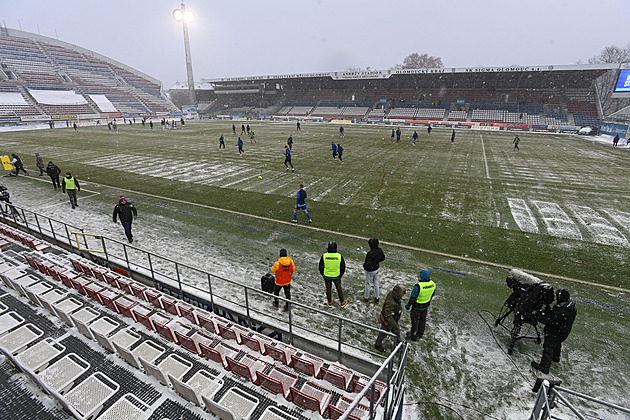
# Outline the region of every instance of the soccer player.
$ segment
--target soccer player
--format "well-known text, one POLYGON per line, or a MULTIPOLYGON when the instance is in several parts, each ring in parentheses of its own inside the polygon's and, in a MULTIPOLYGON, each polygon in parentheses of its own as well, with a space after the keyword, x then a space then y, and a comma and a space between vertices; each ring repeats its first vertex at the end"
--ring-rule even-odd
POLYGON ((415 147, 416 143, 416 142, 418 138, 417 130, 416 132, 415 130, 412 136, 413 144, 415 147))
POLYGON ((344 130, 343 126, 340 126, 339 131, 340 138, 341 136, 343 139, 344 135, 344 130))
POLYGON ((343 163, 342 156, 344 150, 342 146, 339 144, 337 144, 337 150, 339 159, 341 163, 343 163))
POLYGON ((395 131, 396 130, 392 129, 391 140, 392 144, 395 140, 395 131))
POLYGON ((456 131, 454 129, 452 132, 451 140, 451 144, 454 144, 454 140, 456 135, 456 131))
POLYGON ((293 140, 293 139, 292 135, 290 135, 287 141, 287 144, 289 148, 289 150, 292 150, 293 140))
POLYGON ((294 168, 291 161, 291 152, 287 145, 284 146, 285 159, 284 164, 287 172, 289 169, 288 165, 292 166, 291 167, 292 172, 294 172, 294 168))
POLYGON ((304 185, 300 183, 299 188, 297 195, 297 199, 293 214, 294 216, 292 222, 297 224, 297 211, 299 210, 304 211, 308 219, 309 223, 313 223, 311 217, 307 210, 307 206, 305 202, 307 195, 306 191, 304 189, 304 185))
POLYGON ((242 155, 247 153, 243 151, 243 142, 239 136, 237 142, 237 143, 239 151, 240 156, 244 156, 242 155))
POLYGON ((224 150, 225 148, 224 137, 222 134, 219 139, 219 149, 223 148, 224 150))
POLYGON ((336 160, 337 152, 337 145, 333 142, 331 142, 331 147, 333 159, 336 160))
POLYGON ((430 136, 432 129, 432 128, 430 124, 429 124, 427 128, 427 132, 430 136))
POLYGON ((517 135, 516 135, 513 141, 514 146, 513 151, 520 151, 518 144, 519 144, 520 140, 519 136, 517 135))

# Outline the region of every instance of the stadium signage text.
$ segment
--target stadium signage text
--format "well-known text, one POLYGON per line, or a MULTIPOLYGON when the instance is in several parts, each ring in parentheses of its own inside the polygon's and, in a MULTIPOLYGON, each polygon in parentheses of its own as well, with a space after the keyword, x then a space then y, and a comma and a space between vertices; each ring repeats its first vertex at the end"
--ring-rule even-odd
POLYGON ((475 73, 482 72, 524 72, 533 71, 538 72, 547 70, 551 70, 554 68, 547 68, 547 69, 539 67, 482 67, 478 68, 472 68, 466 69, 466 72, 471 72, 475 73))

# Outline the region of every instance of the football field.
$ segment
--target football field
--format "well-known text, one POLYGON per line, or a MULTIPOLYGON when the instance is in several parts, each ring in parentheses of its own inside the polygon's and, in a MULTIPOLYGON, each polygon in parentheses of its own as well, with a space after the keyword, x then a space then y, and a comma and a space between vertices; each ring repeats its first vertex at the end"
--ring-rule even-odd
MULTIPOLYGON (((111 223, 111 210, 121 194, 136 204, 140 215, 134 226, 137 246, 253 286, 273 263, 280 248, 287 248, 297 265, 293 298, 323 308, 325 297, 316 265, 327 241, 336 240, 349 268, 343 282, 350 302, 344 315, 372 326, 380 306, 362 303, 364 258, 369 237, 379 237, 387 258, 380 272, 383 297, 396 284, 404 285, 409 294, 420 268, 429 268, 439 288, 429 313, 425 338, 414 345, 409 365, 408 419, 419 413, 429 418, 458 418, 451 408, 466 418, 521 418, 533 405, 533 395, 529 390, 536 376, 529 368, 529 361, 540 357, 542 347, 533 342, 520 345, 511 357, 506 354, 507 332, 488 326, 511 291, 502 284, 512 266, 537 275, 557 287, 568 288, 578 305, 578 317, 559 364, 551 370, 567 387, 629 406, 630 366, 628 327, 630 323, 630 251, 630 150, 571 135, 520 133, 520 151, 513 151, 514 133, 458 130, 454 144, 450 142, 451 130, 418 128, 419 140, 412 145, 413 128, 403 126, 401 143, 392 143, 390 126, 344 125, 346 137, 340 138, 337 124, 304 123, 298 132, 294 123, 250 122, 257 142, 242 134, 246 155, 238 153, 232 122, 188 122, 184 129, 168 130, 119 123, 118 133, 108 131, 107 126, 0 133, 1 155, 19 154, 31 176, 2 178, 16 205, 77 225, 92 233, 123 239, 121 226, 111 223), (79 208, 71 211, 66 197, 53 190, 47 177, 36 177, 35 152, 77 176, 82 185, 79 208), (304 183, 312 225, 299 213, 297 226, 290 223, 298 184, 304 183), (293 135, 293 172, 285 170, 283 150, 289 135, 293 135), (344 147, 343 163, 332 158, 331 141, 344 147), (226 149, 219 149, 219 136, 225 135, 226 149)), ((375 337, 357 331, 351 339, 370 347, 375 337)), ((408 329, 408 314, 403 314, 402 324, 408 329)), ((319 328, 336 328, 314 321, 319 328)))

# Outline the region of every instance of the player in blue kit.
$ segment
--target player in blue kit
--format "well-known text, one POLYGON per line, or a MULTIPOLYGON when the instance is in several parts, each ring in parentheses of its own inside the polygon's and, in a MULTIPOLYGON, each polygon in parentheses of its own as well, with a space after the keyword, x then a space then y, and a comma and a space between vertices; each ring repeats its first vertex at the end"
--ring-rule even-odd
POLYGON ((284 164, 287 172, 289 169, 289 164, 291 166, 291 170, 294 171, 294 168, 291 161, 291 152, 288 146, 284 146, 285 158, 284 164))
POLYGON ((308 217, 309 223, 313 223, 311 217, 307 210, 307 207, 305 201, 307 197, 307 193, 304 189, 304 185, 300 183, 299 188, 297 195, 297 201, 294 210, 293 214, 294 216, 292 222, 297 224, 297 214, 298 210, 304 211, 307 217, 308 217))

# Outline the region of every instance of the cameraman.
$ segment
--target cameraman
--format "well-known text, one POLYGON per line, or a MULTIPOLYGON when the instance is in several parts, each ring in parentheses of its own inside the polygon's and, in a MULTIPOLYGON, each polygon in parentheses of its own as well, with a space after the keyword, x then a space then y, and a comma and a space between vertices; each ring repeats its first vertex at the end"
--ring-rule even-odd
POLYGON ((572 328, 573 323, 577 314, 577 309, 574 301, 567 290, 561 288, 556 291, 556 304, 548 311, 543 312, 537 315, 536 320, 545 325, 544 332, 543 354, 540 363, 532 361, 531 366, 545 374, 548 374, 552 362, 559 362, 562 346, 562 342, 566 340, 572 328))

